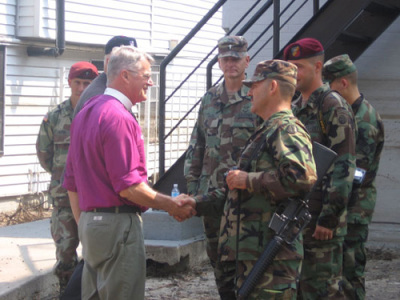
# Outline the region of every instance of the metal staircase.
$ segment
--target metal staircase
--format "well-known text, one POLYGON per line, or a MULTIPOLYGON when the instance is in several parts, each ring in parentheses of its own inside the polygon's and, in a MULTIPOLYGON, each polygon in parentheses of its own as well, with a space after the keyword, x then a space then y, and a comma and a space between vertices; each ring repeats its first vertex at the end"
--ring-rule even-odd
MULTIPOLYGON (((319 9, 319 0, 314 0, 314 15, 293 37, 287 44, 305 37, 312 37, 318 39, 323 45, 325 49, 325 58, 328 59, 337 55, 347 53, 354 61, 381 35, 400 14, 400 0, 329 0, 319 9)), ((245 35, 246 32, 267 9, 274 9, 274 19, 271 24, 274 28, 274 36, 268 36, 258 37, 268 42, 272 40, 274 49, 282 49, 274 55, 275 59, 282 57, 284 47, 279 46, 279 30, 286 24, 280 20, 282 13, 288 7, 282 7, 279 12, 280 1, 258 1, 251 7, 254 8, 259 3, 266 3, 262 6, 263 12, 249 10, 245 14, 252 14, 249 22, 239 30, 232 32, 237 25, 227 34, 245 35)), ((172 167, 164 174, 163 155, 163 148, 165 136, 162 119, 160 123, 160 171, 161 177, 153 187, 157 190, 169 194, 173 183, 179 183, 180 191, 186 193, 186 182, 183 176, 184 154, 180 157, 172 167)), ((166 101, 165 92, 160 91, 160 115, 166 101)), ((211 68, 217 61, 216 57, 210 61, 207 69, 211 68)), ((221 7, 227 0, 221 0, 215 6, 221 7)), ((207 82, 211 82, 211 75, 208 71, 207 82)), ((177 46, 182 49, 185 43, 177 46)), ((173 59, 167 57, 166 62, 173 59)), ((291 1, 288 6, 295 2, 291 1)))
MULTIPOLYGON (((354 61, 378 38, 400 14, 400 0, 333 0, 326 3, 288 43, 288 44, 302 38, 311 37, 318 39, 324 47, 325 51, 325 58, 329 59, 337 55, 347 53, 354 61)), ((276 57, 281 57, 283 53, 283 48, 276 57)))

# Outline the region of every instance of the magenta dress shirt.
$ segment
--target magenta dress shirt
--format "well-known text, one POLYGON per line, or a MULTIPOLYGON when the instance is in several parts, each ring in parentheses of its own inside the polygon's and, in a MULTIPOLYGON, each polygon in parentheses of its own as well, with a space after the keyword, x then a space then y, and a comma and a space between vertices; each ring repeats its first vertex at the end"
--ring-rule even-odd
MULTIPOLYGON (((123 94, 115 90, 107 88, 104 95, 99 95, 90 99, 74 119, 71 126, 71 141, 67 161, 63 186, 68 190, 78 193, 80 209, 84 211, 90 211, 96 208, 126 205, 136 205, 130 201, 119 196, 119 192, 131 186, 142 182, 147 183, 147 174, 143 138, 140 127, 135 119, 129 111, 132 105, 123 94)), ((147 209, 138 205, 143 211, 147 209)))

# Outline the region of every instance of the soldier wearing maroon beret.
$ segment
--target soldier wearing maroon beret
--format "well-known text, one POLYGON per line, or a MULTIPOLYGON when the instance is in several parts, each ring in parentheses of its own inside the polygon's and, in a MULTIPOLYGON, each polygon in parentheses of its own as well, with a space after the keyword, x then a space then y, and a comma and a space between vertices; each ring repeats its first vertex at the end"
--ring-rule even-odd
POLYGON ((343 242, 347 231, 346 215, 347 211, 347 204, 350 196, 355 170, 355 141, 356 127, 351 107, 338 93, 331 90, 328 84, 324 84, 322 78, 322 71, 324 59, 324 48, 318 40, 311 38, 305 38, 287 45, 284 50, 284 59, 296 65, 298 69, 296 90, 300 92, 300 96, 292 102, 293 113, 305 124, 313 140, 327 146, 338 154, 337 158, 320 185, 310 198, 309 206, 312 219, 303 232, 304 240, 304 260, 300 278, 299 296, 303 299, 344 299, 342 269, 343 242))
POLYGON ((74 109, 83 91, 92 81, 98 74, 97 68, 89 62, 82 61, 76 63, 71 66, 68 77, 68 83, 71 89, 71 95, 69 99, 61 103, 55 108, 46 114, 42 122, 36 144, 37 155, 41 166, 48 172, 51 173, 51 179, 48 196, 53 205, 51 224, 51 233, 56 246, 56 257, 57 261, 54 270, 55 275, 59 278, 60 294, 62 294, 72 274, 77 263, 77 256, 76 249, 79 244, 77 226, 72 213, 67 192, 61 185, 60 181, 64 168, 68 151, 70 139, 70 128, 74 109))

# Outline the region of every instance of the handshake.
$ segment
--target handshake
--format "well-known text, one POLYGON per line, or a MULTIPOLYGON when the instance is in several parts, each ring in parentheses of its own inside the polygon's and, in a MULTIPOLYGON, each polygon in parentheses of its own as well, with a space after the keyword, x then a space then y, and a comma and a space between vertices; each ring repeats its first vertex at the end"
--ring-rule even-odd
POLYGON ((171 207, 166 211, 170 214, 169 215, 173 217, 179 222, 185 221, 187 219, 191 218, 191 217, 196 215, 196 204, 195 199, 185 194, 181 194, 178 196, 170 199, 172 199, 171 207))

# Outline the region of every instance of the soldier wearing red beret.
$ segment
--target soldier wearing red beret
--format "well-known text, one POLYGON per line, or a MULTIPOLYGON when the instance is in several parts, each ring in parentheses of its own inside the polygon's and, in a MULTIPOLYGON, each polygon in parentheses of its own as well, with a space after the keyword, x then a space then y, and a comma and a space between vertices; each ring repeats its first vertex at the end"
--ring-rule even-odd
POLYGON ((322 71, 324 59, 324 48, 318 40, 311 38, 304 38, 288 45, 284 50, 284 59, 298 66, 297 84, 296 89, 301 95, 291 103, 294 115, 304 123, 310 133, 312 140, 321 143, 336 152, 338 156, 320 185, 310 198, 309 207, 312 219, 303 232, 304 240, 304 260, 300 278, 299 295, 301 299, 344 299, 342 271, 343 249, 343 241, 347 231, 346 217, 348 200, 351 192, 355 169, 355 139, 356 127, 351 107, 338 93, 331 90, 328 84, 324 84, 322 78, 322 71))
POLYGON ((71 95, 69 99, 63 102, 46 114, 42 122, 36 144, 37 155, 41 166, 48 172, 51 173, 51 180, 49 190, 49 199, 53 203, 53 208, 51 222, 51 233, 56 246, 56 257, 57 261, 54 269, 55 275, 59 278, 60 294, 62 294, 72 274, 77 263, 77 255, 76 250, 79 244, 77 226, 72 213, 67 192, 60 184, 61 176, 63 172, 66 160, 70 139, 70 127, 74 110, 80 96, 84 90, 98 74, 97 68, 89 62, 81 61, 72 65, 69 72, 68 83, 71 89, 71 95))

